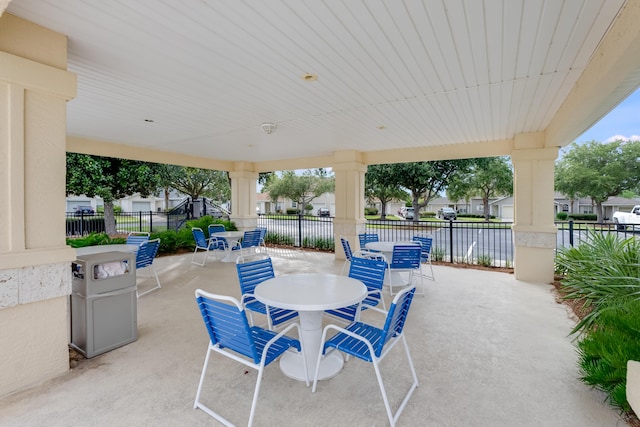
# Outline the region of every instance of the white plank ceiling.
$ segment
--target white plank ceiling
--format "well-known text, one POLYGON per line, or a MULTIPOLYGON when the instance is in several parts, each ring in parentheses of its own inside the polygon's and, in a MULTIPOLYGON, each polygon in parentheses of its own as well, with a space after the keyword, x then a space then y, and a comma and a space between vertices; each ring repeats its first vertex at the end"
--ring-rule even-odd
POLYGON ((8 12, 69 36, 69 70, 78 75, 78 96, 68 104, 68 135, 228 161, 262 161, 331 155, 336 150, 373 151, 400 148, 446 145, 511 139, 517 134, 544 130, 580 76, 625 0, 252 0, 155 0, 12 0, 8 12), (260 129, 261 122, 276 122, 277 130, 269 136, 260 129), (317 81, 304 81, 304 73, 317 74, 317 81))

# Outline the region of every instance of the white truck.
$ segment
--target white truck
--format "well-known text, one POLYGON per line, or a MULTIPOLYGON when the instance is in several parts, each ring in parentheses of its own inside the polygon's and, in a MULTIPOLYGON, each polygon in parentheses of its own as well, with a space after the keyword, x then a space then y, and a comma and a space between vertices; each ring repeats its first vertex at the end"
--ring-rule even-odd
POLYGON ((613 222, 615 223, 618 230, 625 230, 627 225, 640 225, 640 205, 635 205, 630 212, 622 212, 618 211, 614 212, 613 217, 613 222))

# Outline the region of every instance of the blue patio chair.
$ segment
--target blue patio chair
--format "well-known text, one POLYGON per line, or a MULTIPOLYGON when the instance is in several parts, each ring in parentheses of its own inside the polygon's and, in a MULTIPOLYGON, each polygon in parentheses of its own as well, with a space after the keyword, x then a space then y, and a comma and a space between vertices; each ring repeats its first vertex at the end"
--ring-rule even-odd
POLYGON ((395 245, 393 248, 392 258, 389 264, 389 279, 388 283, 390 295, 394 295, 393 291, 393 287, 413 285, 414 273, 418 273, 422 287, 421 295, 424 295, 424 284, 421 266, 421 255, 422 249, 420 244, 405 244, 403 245, 395 245), (408 278, 405 280, 400 273, 408 273, 408 278))
POLYGON ((226 228, 221 224, 210 224, 208 227, 210 250, 216 249, 221 250, 228 250, 229 246, 227 239, 223 237, 219 237, 214 234, 218 233, 225 232, 226 228))
POLYGON ((348 240, 342 236, 340 236, 341 244, 343 248, 345 255, 345 260, 340 274, 344 274, 345 266, 349 265, 354 256, 365 258, 377 258, 378 254, 376 253, 364 250, 361 250, 353 252, 351 249, 350 244, 348 240))
MULTIPOLYGON (((333 325, 329 325, 324 328, 322 336, 323 345, 321 346, 315 371, 312 392, 316 391, 320 362, 326 355, 335 350, 343 352, 348 356, 354 356, 366 362, 372 362, 390 424, 394 426, 415 389, 419 386, 418 380, 403 330, 416 288, 412 286, 401 290, 395 297, 387 314, 385 323, 382 329, 369 324, 357 321, 343 328, 333 325), (380 371, 379 364, 399 341, 403 343, 413 381, 411 386, 395 414, 392 411, 385 389, 380 371), (338 331, 330 339, 325 340, 329 331, 338 331)), ((382 311, 375 307, 371 310, 382 311)))
POLYGON ((210 251, 217 250, 222 250, 227 249, 226 242, 219 242, 215 237, 208 240, 205 236, 204 232, 201 228, 193 227, 192 230, 192 234, 194 238, 195 243, 195 247, 194 252, 192 256, 192 263, 200 266, 204 266, 208 257, 210 251), (196 256, 198 251, 204 251, 202 262, 196 262, 196 256))
POLYGON ((360 310, 366 310, 367 308, 377 306, 381 301, 384 311, 386 307, 382 294, 382 289, 384 284, 387 267, 387 262, 382 259, 372 259, 353 257, 351 261, 350 268, 348 276, 364 283, 367 288, 367 295, 361 303, 346 307, 330 310, 326 310, 325 313, 335 317, 342 321, 349 323, 358 320, 360 310))
MULTIPOLYGON (((200 409, 220 422, 228 426, 233 426, 229 421, 207 406, 201 400, 201 394, 211 354, 215 352, 232 359, 258 371, 249 417, 248 426, 252 425, 257 401, 260 389, 264 368, 277 359, 287 351, 302 351, 301 341, 284 335, 294 328, 300 333, 299 325, 295 322, 278 334, 274 332, 255 326, 250 326, 244 310, 239 302, 233 297, 211 294, 199 289, 195 291, 196 300, 209 336, 209 343, 197 390, 193 409, 200 409)), ((308 377, 305 384, 309 385, 308 377)))
MULTIPOLYGON (((370 242, 378 242, 379 238, 378 234, 374 233, 361 233, 363 234, 358 234, 360 246, 361 251, 362 250, 366 250, 370 251, 372 250, 367 249, 365 245, 370 242)), ((374 252, 376 251, 371 251, 374 252)))
POLYGON ((156 239, 145 241, 141 243, 136 254, 136 273, 142 269, 148 267, 150 267, 156 280, 156 286, 143 292, 136 291, 137 298, 162 287, 161 286, 157 272, 153 263, 159 249, 160 239, 156 239))
POLYGON ((431 254, 433 239, 432 237, 416 235, 411 239, 420 243, 422 251, 421 252, 421 262, 429 265, 431 273, 431 276, 424 276, 431 280, 435 280, 435 278, 431 261, 431 254))
POLYGON ((259 245, 265 248, 266 250, 266 240, 267 228, 265 227, 256 227, 256 230, 260 231, 260 240, 259 245))
POLYGON ((268 279, 275 277, 271 259, 267 254, 253 254, 255 255, 241 256, 236 259, 236 268, 241 290, 243 307, 249 311, 249 315, 252 326, 254 323, 253 312, 262 314, 266 316, 268 329, 273 329, 297 318, 299 314, 295 311, 267 306, 254 298, 254 290, 257 285, 268 279))
POLYGON ((150 233, 148 232, 130 232, 127 237, 126 242, 126 244, 132 244, 139 245, 144 242, 149 240, 150 238, 150 233))
POLYGON ((241 254, 252 253, 245 250, 254 248, 257 253, 259 250, 261 239, 261 230, 252 230, 250 231, 245 231, 242 240, 238 242, 235 242, 232 248, 234 250, 240 250, 241 254))

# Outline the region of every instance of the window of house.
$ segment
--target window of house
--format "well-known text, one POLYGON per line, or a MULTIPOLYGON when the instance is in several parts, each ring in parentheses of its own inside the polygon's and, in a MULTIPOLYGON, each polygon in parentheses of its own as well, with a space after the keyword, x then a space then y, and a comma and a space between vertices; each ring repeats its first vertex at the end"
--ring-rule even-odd
POLYGON ((562 207, 562 211, 564 212, 568 212, 569 210, 569 205, 567 204, 563 204, 562 207))

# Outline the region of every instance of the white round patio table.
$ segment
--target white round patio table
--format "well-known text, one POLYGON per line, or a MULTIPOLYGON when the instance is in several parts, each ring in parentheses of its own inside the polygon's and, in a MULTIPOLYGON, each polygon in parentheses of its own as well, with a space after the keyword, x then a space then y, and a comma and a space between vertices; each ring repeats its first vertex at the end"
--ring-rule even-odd
MULTIPOLYGON (((303 350, 302 355, 291 352, 287 352, 281 357, 280 366, 283 373, 293 379, 304 381, 306 377, 304 371, 304 360, 306 360, 309 380, 313 379, 322 337, 322 321, 325 310, 341 308, 358 303, 364 299, 367 293, 367 288, 361 281, 341 275, 321 273, 296 273, 274 277, 265 281, 256 286, 254 293, 256 299, 267 305, 285 309, 295 310, 299 312, 303 350)), ((320 366, 319 379, 326 379, 335 376, 341 369, 343 365, 343 356, 338 352, 332 352, 323 359, 320 366)))
POLYGON ((225 257, 221 258, 221 262, 235 262, 241 251, 238 250, 234 251, 232 249, 232 244, 234 240, 238 240, 244 236, 244 231, 227 231, 223 232, 211 233, 210 237, 218 237, 227 239, 227 244, 225 257))

